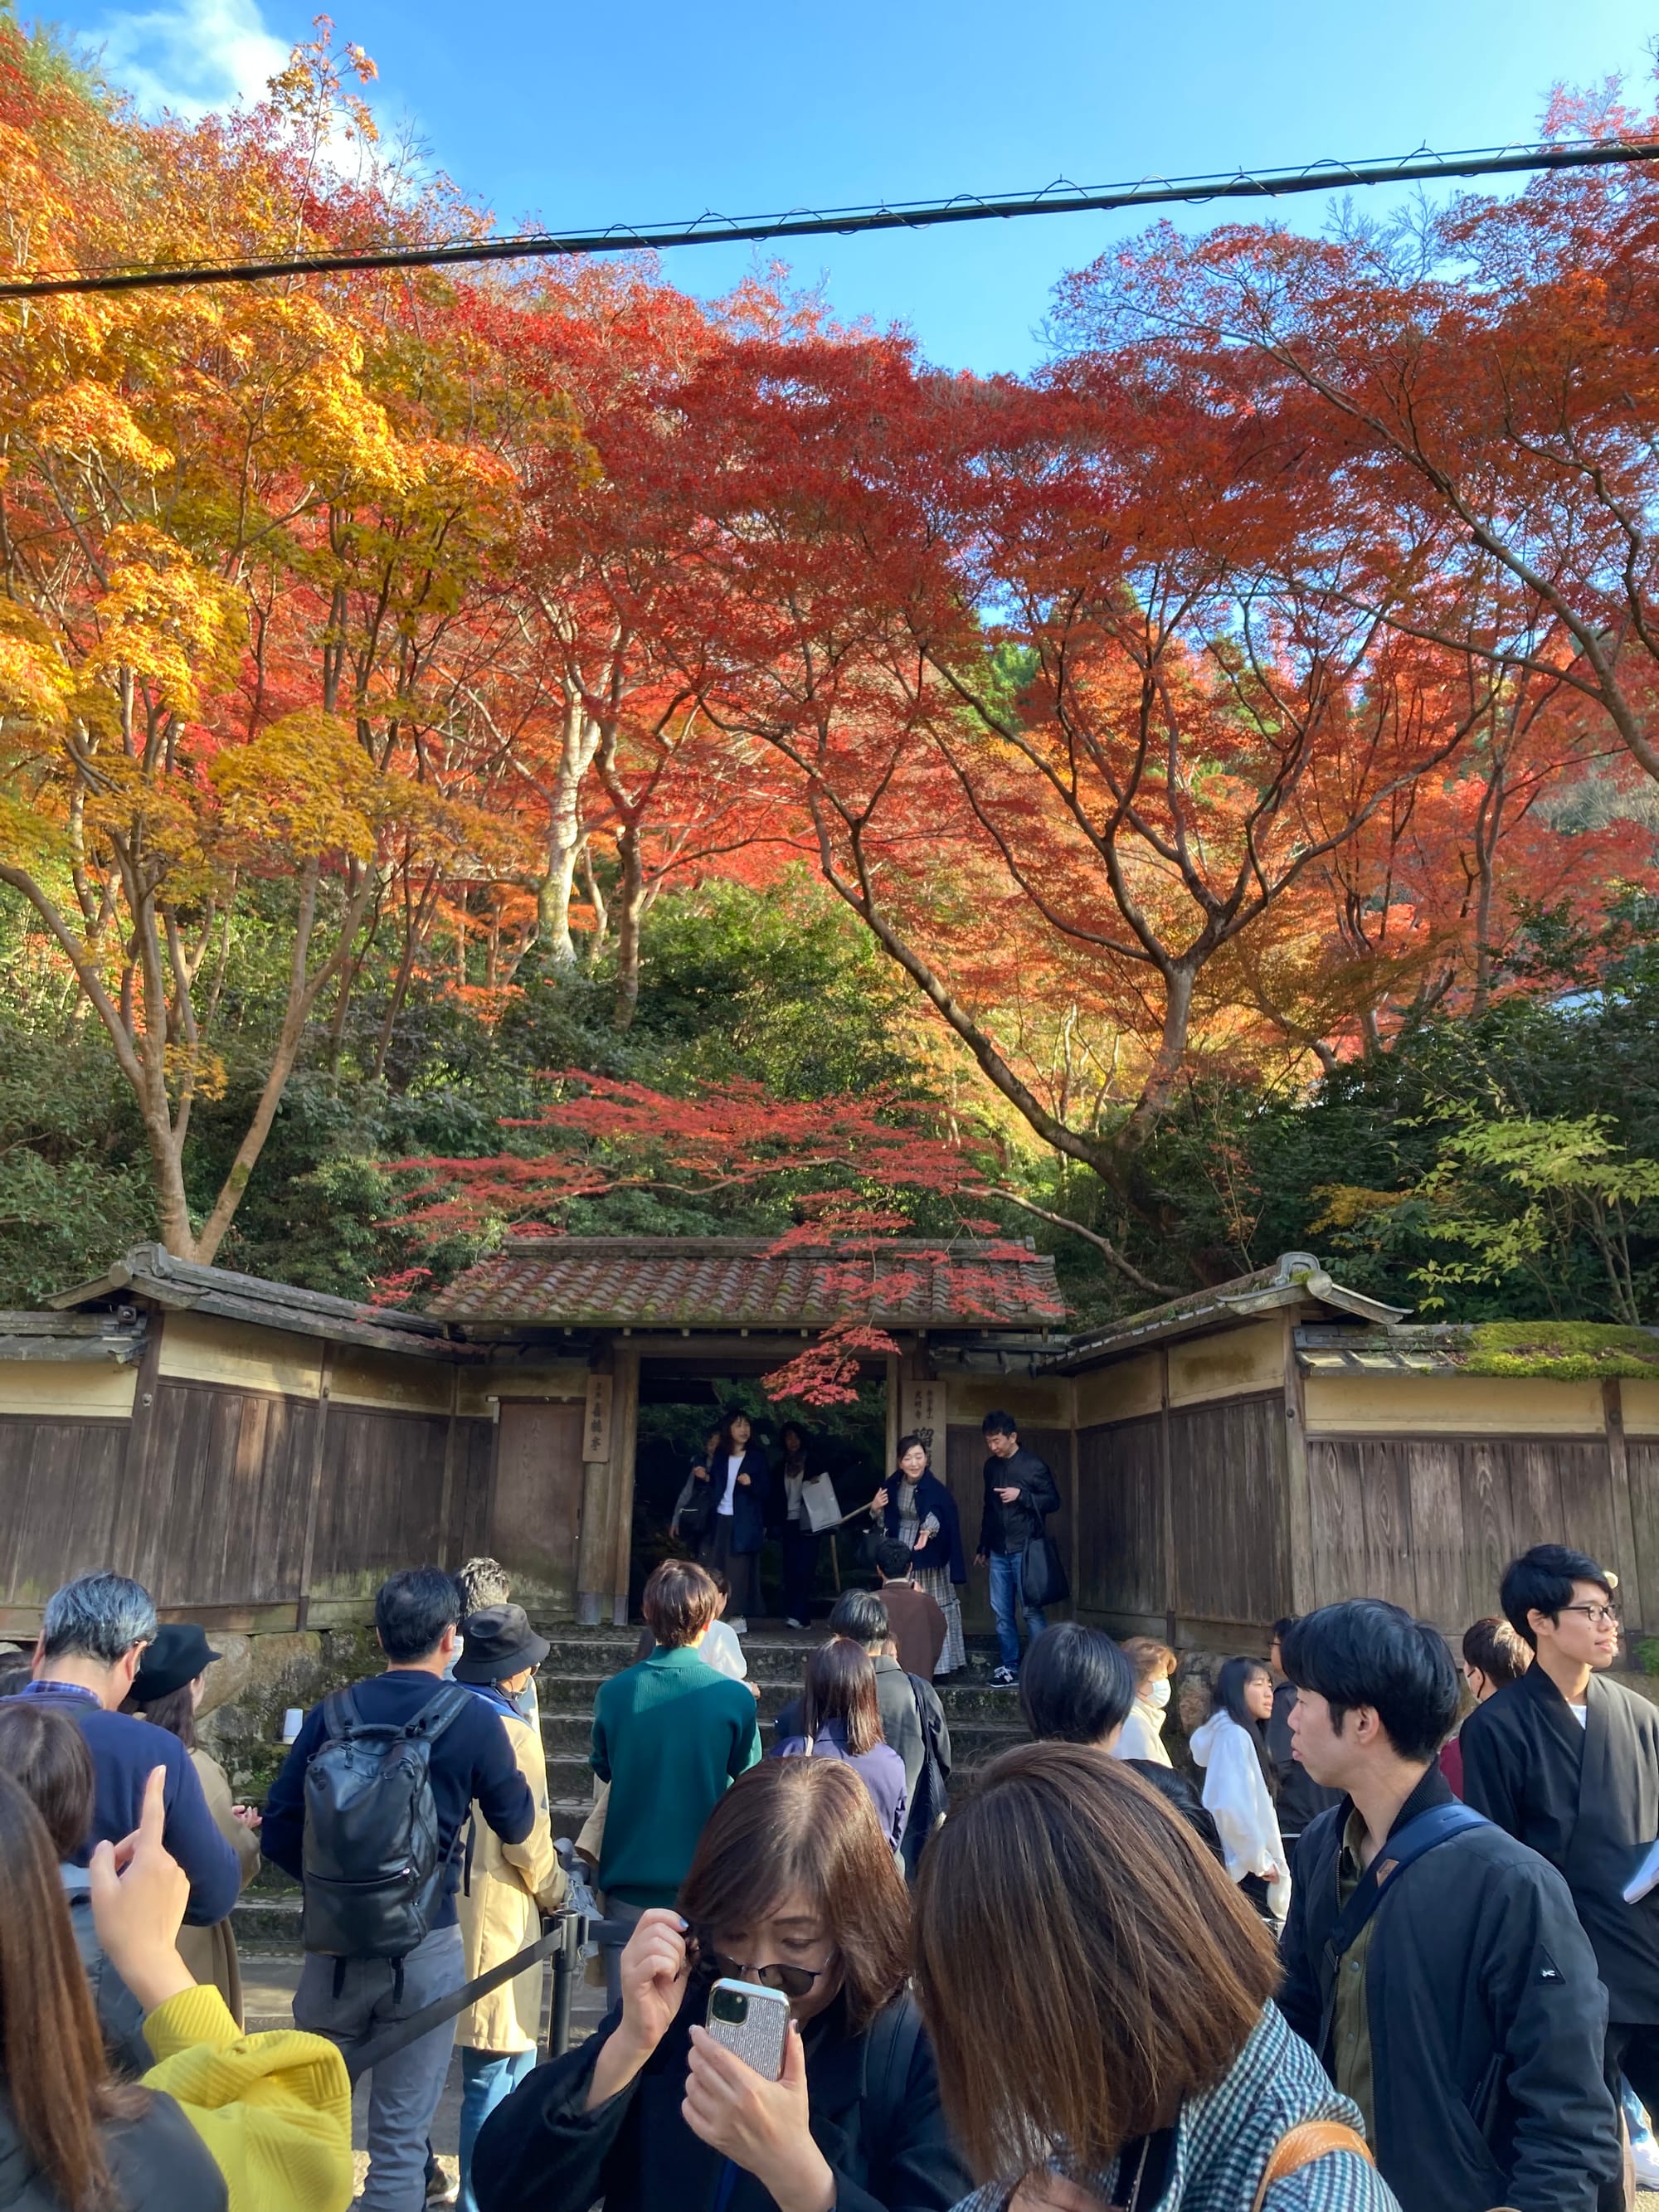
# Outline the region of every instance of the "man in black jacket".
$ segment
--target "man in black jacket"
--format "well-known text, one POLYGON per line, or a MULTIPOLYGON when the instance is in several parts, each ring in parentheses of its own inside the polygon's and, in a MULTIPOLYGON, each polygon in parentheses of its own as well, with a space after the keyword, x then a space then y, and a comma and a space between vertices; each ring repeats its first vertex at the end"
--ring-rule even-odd
POLYGON ((1595 2212, 1599 2191, 1620 2174, 1619 2117, 1601 2074, 1606 2001, 1591 1950, 1560 1874, 1523 1844, 1458 1806, 1434 1759, 1458 1709, 1456 1673, 1443 1637, 1390 1604, 1359 1599, 1322 1608, 1300 1620, 1284 1637, 1284 1664, 1300 1692, 1290 1721, 1297 1759, 1316 1781, 1346 1794, 1305 1831, 1294 1859, 1291 1907, 1280 1948, 1286 1974, 1279 2007, 1362 2112, 1381 2173, 1411 2212, 1595 2212))
POLYGON ((984 1499, 976 1564, 989 1564, 991 1602, 998 1636, 1000 1664, 990 1677, 994 1685, 1012 1687, 1018 1682, 1020 1654, 1015 1605, 1024 1609, 1029 1638, 1036 1639, 1047 1626, 1043 1611, 1024 1606, 1022 1576, 1027 1545, 1043 1535, 1046 1516, 1060 1509, 1060 1498, 1055 1479, 1044 1462, 1021 1446, 1013 1417, 1000 1409, 987 1415, 982 1425, 988 1455, 984 1468, 984 1499))
MULTIPOLYGON (((1535 1654, 1532 1666, 1477 1706, 1461 1729, 1465 1800, 1559 1869, 1594 1949, 1610 2003, 1605 2071, 1614 2093, 1621 2070, 1651 2112, 1659 2103, 1659 1891, 1627 1905, 1622 1892, 1659 1832, 1659 1713, 1649 1700, 1604 1678, 1617 1656, 1619 1629, 1611 1596, 1616 1578, 1583 1553, 1543 1544, 1510 1564, 1500 1588, 1500 1602, 1510 1625, 1535 1654)), ((1616 2184, 1602 2195, 1603 2212, 1616 2212, 1623 2192, 1616 2184)))

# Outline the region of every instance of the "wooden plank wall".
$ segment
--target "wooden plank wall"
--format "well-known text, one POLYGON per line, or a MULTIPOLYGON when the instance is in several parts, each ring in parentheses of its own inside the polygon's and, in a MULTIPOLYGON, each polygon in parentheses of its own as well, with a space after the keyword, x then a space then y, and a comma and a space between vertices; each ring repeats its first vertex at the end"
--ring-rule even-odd
POLYGON ((32 1415, 0 1417, 0 1622, 14 1609, 24 1617, 15 1625, 28 1628, 47 1595, 64 1581, 110 1560, 128 1425, 126 1419, 54 1419, 32 1415))
POLYGON ((198 1615, 207 1625, 266 1629, 361 1620, 377 1583, 396 1567, 435 1559, 453 1565, 488 1545, 495 1424, 477 1415, 422 1413, 160 1374, 152 1358, 141 1376, 135 1419, 57 1419, 47 1413, 0 1416, 0 1632, 32 1632, 45 1599, 61 1582, 95 1567, 113 1565, 142 1579, 164 1609, 198 1615))
POLYGON ((1278 1505, 1285 1473, 1282 1403, 1266 1395, 1184 1407, 1081 1429, 1078 1434, 1079 1605, 1121 1626, 1167 1635, 1172 1624, 1189 1643, 1212 1633, 1269 1622, 1284 1610, 1288 1574, 1278 1505))
MULTIPOLYGON (((1607 1441, 1598 1437, 1314 1437, 1306 1442, 1314 1536, 1313 1595, 1318 1604, 1362 1595, 1384 1597, 1455 1632, 1497 1607, 1499 1580, 1507 1561, 1534 1543, 1567 1543, 1607 1562, 1619 1558, 1607 1441)), ((1632 1487, 1651 1494, 1657 1466, 1642 1480, 1635 1463, 1645 1448, 1632 1444, 1632 1487)))

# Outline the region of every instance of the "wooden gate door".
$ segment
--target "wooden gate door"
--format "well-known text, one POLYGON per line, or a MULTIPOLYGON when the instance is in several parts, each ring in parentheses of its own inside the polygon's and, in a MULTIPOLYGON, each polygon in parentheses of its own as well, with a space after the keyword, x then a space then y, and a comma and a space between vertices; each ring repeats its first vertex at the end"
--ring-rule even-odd
POLYGON ((508 1570, 515 1601, 567 1614, 574 1614, 577 1544, 581 1509, 583 1407, 580 1402, 503 1399, 500 1407, 496 1468, 490 1524, 489 1552, 508 1570))

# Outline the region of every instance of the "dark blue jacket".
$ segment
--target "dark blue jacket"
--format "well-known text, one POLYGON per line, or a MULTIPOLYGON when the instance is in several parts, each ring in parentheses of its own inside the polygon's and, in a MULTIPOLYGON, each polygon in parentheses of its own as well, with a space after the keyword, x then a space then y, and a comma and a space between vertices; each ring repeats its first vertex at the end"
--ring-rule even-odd
POLYGON ((237 1854, 221 1833, 209 1810, 190 1753, 175 1735, 144 1720, 105 1709, 94 1692, 77 1685, 36 1680, 15 1694, 20 1698, 46 1698, 78 1723, 92 1758, 95 1779, 92 1829, 71 1863, 85 1867, 99 1841, 118 1842, 138 1827, 149 1774, 159 1765, 166 1770, 164 1844, 190 1881, 190 1901, 184 1917, 191 1926, 210 1926, 228 1917, 240 1893, 242 1878, 237 1854))
MULTIPOLYGON (((739 1473, 750 1476, 750 1485, 734 1488, 731 1551, 739 1555, 758 1553, 763 1547, 773 1479, 767 1453, 752 1444, 744 1452, 739 1473)), ((715 1515, 726 1490, 729 1455, 716 1451, 708 1461, 713 1508, 715 1515)), ((715 1522, 711 1516, 711 1532, 715 1522)))
MULTIPOLYGON (((921 1478, 915 1496, 918 1522, 925 1522, 930 1515, 938 1516, 940 1531, 915 1558, 919 1565, 934 1568, 941 1553, 948 1552, 950 1580, 955 1584, 965 1584, 968 1579, 958 1510, 947 1487, 929 1468, 921 1478)), ((902 1476, 896 1473, 885 1481, 889 1501, 882 1517, 887 1536, 897 1540, 901 1516, 896 1500, 902 1476)))
MULTIPOLYGON (((444 1903, 432 1923, 434 1929, 455 1924, 454 1893, 460 1876, 460 1855, 453 1848, 475 1799, 489 1826, 506 1844, 521 1844, 532 1832, 537 1813, 499 1713, 476 1697, 432 1745, 429 1773, 441 1847, 450 1862, 444 1903)), ((303 1880, 304 1782, 307 1765, 325 1739, 321 1705, 309 1712, 267 1799, 260 1838, 263 1854, 296 1880, 303 1880)), ((353 1686, 359 1709, 366 1723, 406 1725, 443 1686, 424 1670, 393 1668, 353 1686)))

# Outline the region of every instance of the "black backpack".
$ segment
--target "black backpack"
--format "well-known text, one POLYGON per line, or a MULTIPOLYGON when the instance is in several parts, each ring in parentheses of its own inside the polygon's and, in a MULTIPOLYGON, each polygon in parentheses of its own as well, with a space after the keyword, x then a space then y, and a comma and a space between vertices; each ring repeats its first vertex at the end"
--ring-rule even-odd
POLYGON ((402 1727, 365 1721, 350 1689, 331 1694, 322 1709, 325 1737, 307 1767, 304 1787, 302 1945, 305 1950, 337 1957, 403 1958, 425 1937, 442 1902, 449 1856, 442 1850, 429 1771, 432 1745, 472 1700, 465 1686, 446 1684, 402 1727))

